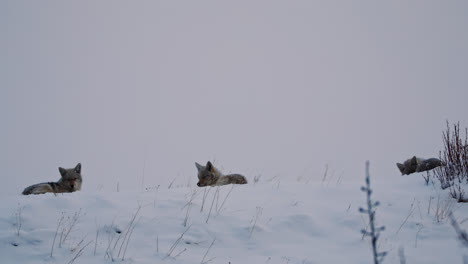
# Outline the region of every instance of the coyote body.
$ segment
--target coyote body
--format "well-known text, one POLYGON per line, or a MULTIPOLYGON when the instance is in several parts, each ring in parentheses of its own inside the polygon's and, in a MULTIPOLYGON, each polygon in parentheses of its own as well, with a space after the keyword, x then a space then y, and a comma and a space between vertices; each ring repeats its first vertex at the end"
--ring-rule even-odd
POLYGON ((422 159, 424 158, 418 158, 414 155, 413 158, 407 160, 402 164, 397 162, 397 166, 403 175, 408 175, 417 172, 421 172, 431 170, 444 164, 438 159, 436 158, 422 159))
POLYGON ((59 167, 59 171, 61 175, 61 179, 56 182, 48 182, 32 185, 24 189, 22 193, 23 195, 36 194, 42 194, 50 192, 53 193, 58 193, 73 192, 77 191, 81 189, 82 182, 81 171, 81 165, 82 164, 78 163, 75 168, 66 169, 59 167))
POLYGON ((245 177, 239 174, 223 175, 218 169, 214 167, 210 161, 208 161, 205 167, 197 163, 195 163, 198 170, 198 175, 199 181, 196 185, 200 187, 209 186, 217 186, 231 184, 247 184, 247 181, 245 177))

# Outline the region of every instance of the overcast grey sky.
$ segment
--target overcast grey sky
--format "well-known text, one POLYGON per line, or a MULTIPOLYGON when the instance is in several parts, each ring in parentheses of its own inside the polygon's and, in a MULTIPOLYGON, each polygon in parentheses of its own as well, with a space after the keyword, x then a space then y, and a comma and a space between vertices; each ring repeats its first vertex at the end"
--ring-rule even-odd
POLYGON ((158 1, 1 1, 0 12, 1 29, 0 150, 1 178, 9 183, 0 185, 2 193, 20 193, 26 185, 59 179, 58 166, 71 167, 82 162, 85 190, 114 189, 118 181, 121 189, 140 189, 144 174, 144 186, 153 186, 173 180, 196 183, 195 162, 203 163, 212 159, 226 172, 239 172, 251 179, 259 173, 266 178, 277 176, 294 178, 304 174, 320 179, 326 163, 344 178, 363 178, 365 160, 369 159, 374 173, 390 178, 400 175, 394 163, 415 154, 424 157, 437 156, 441 146, 441 133, 447 119, 468 127, 468 1, 158 1))

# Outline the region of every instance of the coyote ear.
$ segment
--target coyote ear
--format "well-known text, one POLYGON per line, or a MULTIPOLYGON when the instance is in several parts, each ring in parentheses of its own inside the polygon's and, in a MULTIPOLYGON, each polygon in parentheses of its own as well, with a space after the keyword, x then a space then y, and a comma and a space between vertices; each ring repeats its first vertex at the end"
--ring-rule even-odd
POLYGON ((201 171, 203 168, 203 166, 199 164, 196 162, 195 161, 195 165, 198 171, 201 171))
POLYGON ((66 175, 65 174, 67 173, 67 170, 61 167, 59 167, 59 171, 62 177, 66 175))
POLYGON ((404 172, 405 168, 405 166, 404 165, 400 163, 396 163, 396 164, 398 168, 401 172, 402 174, 404 172))
POLYGON ((411 164, 417 164, 417 160, 416 156, 413 156, 412 160, 411 158, 411 164))
POLYGON ((209 161, 208 160, 206 167, 207 170, 209 171, 213 171, 213 166, 211 162, 209 161))
POLYGON ((81 171, 81 163, 78 163, 75 168, 74 167, 75 172, 80 173, 81 171))

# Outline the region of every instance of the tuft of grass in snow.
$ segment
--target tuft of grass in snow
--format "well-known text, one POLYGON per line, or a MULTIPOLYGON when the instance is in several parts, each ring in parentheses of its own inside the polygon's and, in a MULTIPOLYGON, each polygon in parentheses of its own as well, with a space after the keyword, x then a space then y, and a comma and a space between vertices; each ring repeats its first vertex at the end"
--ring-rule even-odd
POLYGON ((53 253, 56 239, 58 232, 59 229, 61 225, 64 218, 64 214, 62 213, 61 217, 59 218, 55 234, 53 239, 53 243, 52 244, 50 257, 52 258, 53 257, 53 253))
POLYGON ((437 201, 434 214, 435 219, 437 223, 440 223, 446 219, 448 219, 450 214, 453 210, 455 206, 455 201, 449 197, 441 201, 440 196, 440 194, 437 199, 437 201))
POLYGON ((180 242, 183 238, 185 234, 190 228, 192 226, 188 226, 187 228, 179 237, 173 244, 168 251, 166 255, 163 259, 163 260, 169 257, 171 257, 172 254, 175 249, 180 242))
POLYGON ((109 233, 108 246, 106 250, 105 257, 110 258, 112 262, 121 257, 122 262, 125 258, 125 257, 131 236, 132 236, 134 229, 137 223, 136 219, 140 212, 142 206, 138 206, 135 212, 132 216, 127 226, 123 232, 119 229, 113 228, 113 223, 109 229, 109 233), (113 242, 113 235, 112 229, 118 234, 118 236, 114 243, 113 242), (115 245, 112 248, 112 242, 115 245), (123 238, 121 241, 122 236, 123 234, 123 238), (118 251, 116 250, 118 246, 118 251))

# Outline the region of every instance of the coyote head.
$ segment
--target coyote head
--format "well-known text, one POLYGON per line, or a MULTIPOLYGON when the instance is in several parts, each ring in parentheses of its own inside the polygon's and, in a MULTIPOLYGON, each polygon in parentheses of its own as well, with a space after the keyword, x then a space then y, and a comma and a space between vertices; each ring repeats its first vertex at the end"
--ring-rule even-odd
POLYGON ((197 186, 201 187, 215 185, 219 177, 219 173, 209 160, 206 165, 207 166, 203 166, 197 163, 195 163, 196 166, 198 170, 198 175, 199 181, 197 184, 197 186))
POLYGON ((61 167, 59 167, 59 171, 61 175, 61 179, 59 180, 59 184, 63 187, 71 192, 73 192, 81 189, 82 180, 81 173, 81 165, 82 164, 78 163, 75 168, 67 169, 65 169, 61 167))

